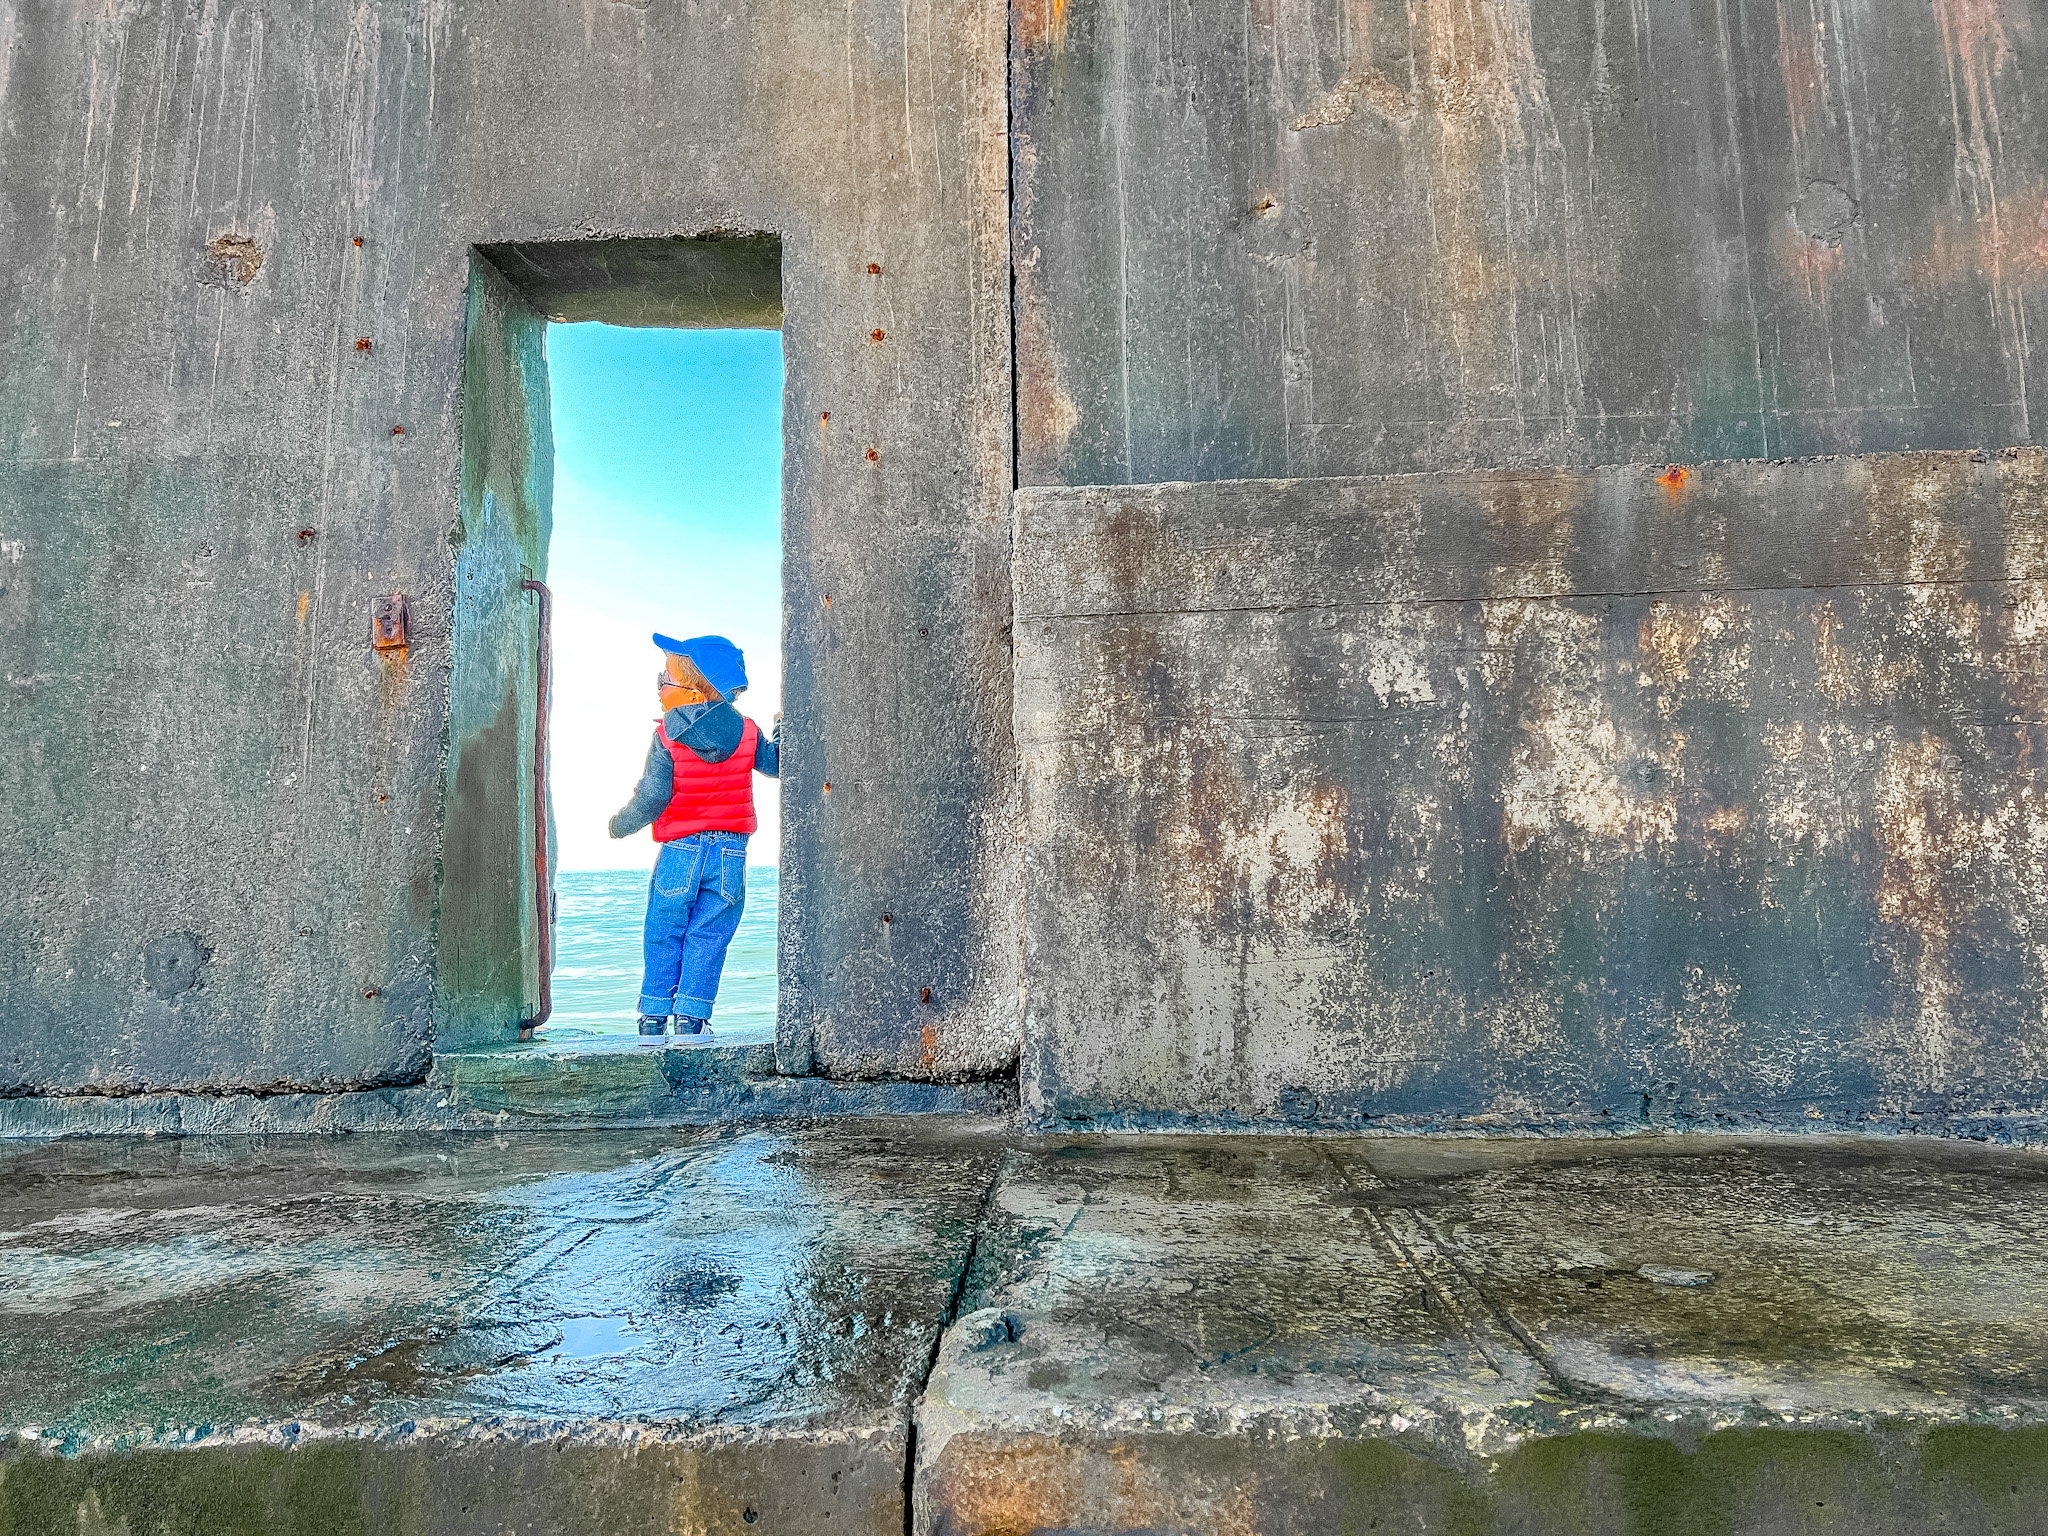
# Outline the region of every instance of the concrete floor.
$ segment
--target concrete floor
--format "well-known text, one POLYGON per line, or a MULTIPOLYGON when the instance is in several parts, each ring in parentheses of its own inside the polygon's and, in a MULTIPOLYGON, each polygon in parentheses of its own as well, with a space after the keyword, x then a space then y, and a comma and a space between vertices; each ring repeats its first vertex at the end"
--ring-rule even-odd
POLYGON ((13 1144, 0 1159, 0 1532, 904 1531, 952 1533, 1468 1531, 1595 1532, 2048 1531, 2048 1156, 1921 1141, 1474 1142, 1224 1138, 1019 1142, 1004 1123, 921 1120, 565 1134, 90 1140, 13 1144))

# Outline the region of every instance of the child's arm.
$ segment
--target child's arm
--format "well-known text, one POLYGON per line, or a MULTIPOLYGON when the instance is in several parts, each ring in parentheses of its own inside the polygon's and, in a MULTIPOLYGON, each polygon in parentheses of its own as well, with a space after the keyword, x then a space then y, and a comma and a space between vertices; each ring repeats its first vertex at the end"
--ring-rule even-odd
POLYGON ((627 837, 650 825, 661 815, 674 794, 674 762, 658 731, 652 739, 642 778, 628 803, 609 820, 609 835, 615 839, 627 837))
POLYGON ((773 735, 757 733, 757 741, 753 768, 766 776, 779 777, 779 735, 781 719, 779 714, 774 722, 773 735))

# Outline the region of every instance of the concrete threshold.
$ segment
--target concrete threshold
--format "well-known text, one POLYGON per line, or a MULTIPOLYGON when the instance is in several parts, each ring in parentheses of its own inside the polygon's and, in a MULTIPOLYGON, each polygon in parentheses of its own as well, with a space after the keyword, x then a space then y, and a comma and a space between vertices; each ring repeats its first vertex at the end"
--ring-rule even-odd
POLYGON ((790 1118, 919 1114, 1001 1116, 1015 1112, 1015 1079, 940 1084, 889 1080, 850 1081, 777 1075, 771 1044, 647 1050, 623 1040, 556 1045, 542 1040, 437 1055, 423 1084, 345 1093, 68 1095, 0 1099, 0 1139, 78 1135, 275 1135, 703 1125, 790 1118))
POLYGON ((0 1147, 0 1532, 924 1532, 934 1536, 1399 1531, 1572 1533, 2048 1532, 2048 1156, 1915 1141, 1652 1138, 1620 1142, 1206 1138, 1019 1139, 1008 1121, 907 1119, 517 1134, 55 1140, 0 1147))

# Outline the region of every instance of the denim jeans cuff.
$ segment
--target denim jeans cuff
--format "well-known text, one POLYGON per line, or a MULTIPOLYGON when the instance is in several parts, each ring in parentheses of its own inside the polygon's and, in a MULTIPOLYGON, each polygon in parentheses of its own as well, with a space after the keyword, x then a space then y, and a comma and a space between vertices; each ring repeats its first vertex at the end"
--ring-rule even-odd
POLYGON ((674 997, 656 998, 643 993, 639 999, 639 1010, 642 1015, 650 1017, 666 1017, 676 1011, 676 1001, 674 997))
POLYGON ((715 1002, 715 998, 696 998, 679 993, 674 1000, 674 1010, 678 1015, 706 1020, 711 1016, 715 1002))

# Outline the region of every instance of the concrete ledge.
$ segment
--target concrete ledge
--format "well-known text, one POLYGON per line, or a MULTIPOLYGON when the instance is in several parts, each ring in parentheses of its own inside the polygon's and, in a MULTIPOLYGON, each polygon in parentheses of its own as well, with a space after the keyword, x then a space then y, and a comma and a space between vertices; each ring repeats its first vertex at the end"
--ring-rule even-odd
POLYGON ((980 1209, 1003 1154, 1002 1127, 928 1120, 487 1136, 49 1140, 0 1150, 0 1536, 312 1536, 464 1536, 468 1533, 902 1533, 911 1406, 957 1292, 980 1209))
POLYGON ((930 1536, 1004 1536, 1018 1532, 1457 1532, 1470 1536, 1856 1536, 2048 1531, 2048 1162, 2036 1154, 1939 1144, 1667 1137, 1628 1142, 1131 1138, 1023 1144, 1012 1152, 982 1223, 973 1276, 919 1405, 915 1529, 930 1536))
POLYGON ((0 1440, 0 1536, 98 1536, 105 1532, 280 1533, 355 1531, 387 1536, 462 1536, 516 1532, 688 1531, 706 1536, 825 1531, 861 1536, 902 1536, 904 1429, 692 1435, 658 1426, 419 1421, 385 1433, 336 1435, 295 1424, 201 1438, 174 1448, 91 1448, 65 1455, 41 1441, 0 1440))
POLYGON ((534 1044, 438 1055, 425 1084, 338 1094, 211 1095, 180 1093, 104 1096, 29 1097, 0 1100, 0 1139, 81 1135, 232 1135, 373 1132, 490 1131, 510 1128, 657 1127, 783 1119, 883 1115, 1009 1116, 1017 1109, 1014 1080, 943 1084, 891 1081, 840 1082, 818 1077, 779 1077, 770 1044, 647 1051, 628 1041, 594 1048, 534 1044))

